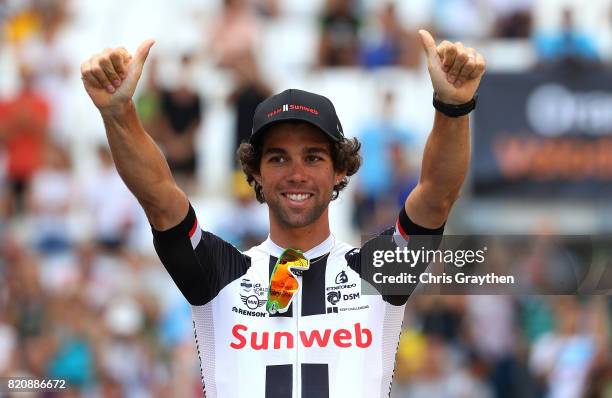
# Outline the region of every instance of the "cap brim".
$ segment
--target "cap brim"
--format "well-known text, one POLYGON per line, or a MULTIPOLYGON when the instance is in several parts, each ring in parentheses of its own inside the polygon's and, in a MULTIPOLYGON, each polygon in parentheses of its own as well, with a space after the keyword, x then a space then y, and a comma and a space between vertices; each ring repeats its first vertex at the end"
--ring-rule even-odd
POLYGON ((315 122, 310 120, 306 120, 302 118, 290 116, 280 119, 273 120, 263 125, 256 131, 252 134, 249 140, 249 143, 253 144, 260 141, 263 137, 263 134, 271 127, 280 123, 294 121, 306 123, 311 125, 319 129, 325 136, 329 138, 334 142, 340 142, 341 139, 333 135, 328 132, 321 126, 315 122))

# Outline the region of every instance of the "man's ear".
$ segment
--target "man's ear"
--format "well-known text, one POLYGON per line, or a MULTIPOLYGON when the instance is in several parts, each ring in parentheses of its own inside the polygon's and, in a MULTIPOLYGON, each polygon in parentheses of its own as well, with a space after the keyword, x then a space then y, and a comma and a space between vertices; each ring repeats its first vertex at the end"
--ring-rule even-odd
POLYGON ((342 171, 344 172, 336 172, 335 175, 334 185, 338 185, 346 176, 346 171, 342 171))
POLYGON ((253 174, 253 177, 257 183, 261 186, 262 185, 261 182, 261 175, 255 174, 253 174))

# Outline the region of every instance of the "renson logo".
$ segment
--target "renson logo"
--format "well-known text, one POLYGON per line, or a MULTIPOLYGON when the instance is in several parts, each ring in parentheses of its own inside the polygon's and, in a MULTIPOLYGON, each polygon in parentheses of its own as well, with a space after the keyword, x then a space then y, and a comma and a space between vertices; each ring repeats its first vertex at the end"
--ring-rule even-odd
POLYGON ((572 133, 584 133, 595 136, 607 134, 612 130, 612 93, 604 91, 573 92, 560 84, 546 84, 538 87, 530 94, 526 102, 526 116, 531 128, 541 135, 546 136, 557 136, 572 133))
MULTIPOLYGON (((345 329, 339 329, 332 332, 332 329, 317 330, 313 330, 309 332, 299 331, 298 337, 303 347, 308 348, 315 346, 315 345, 322 348, 332 344, 340 348, 349 348, 354 346, 360 348, 366 348, 370 346, 372 342, 372 331, 367 328, 362 328, 360 322, 353 325, 353 330, 345 329)), ((268 332, 249 332, 247 326, 240 324, 236 324, 232 329, 232 335, 235 340, 230 343, 230 347, 236 349, 242 349, 248 346, 254 350, 283 349, 293 349, 295 344, 293 333, 280 331, 272 333, 268 332)))

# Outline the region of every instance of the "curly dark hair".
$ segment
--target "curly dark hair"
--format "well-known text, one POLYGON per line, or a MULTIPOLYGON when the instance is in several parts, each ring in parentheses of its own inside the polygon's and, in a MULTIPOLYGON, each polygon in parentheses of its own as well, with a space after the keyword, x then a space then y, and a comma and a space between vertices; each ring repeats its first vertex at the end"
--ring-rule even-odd
MULTIPOLYGON (((356 173, 361 165, 362 159, 360 153, 361 144, 357 138, 345 138, 338 142, 334 142, 330 140, 331 148, 331 155, 334 167, 337 172, 346 172, 346 176, 337 184, 333 188, 332 200, 338 199, 339 194, 348 184, 350 177, 356 173)), ((243 171, 246 175, 247 181, 255 190, 256 198, 260 203, 264 203, 265 199, 262 192, 262 186, 255 180, 254 175, 260 173, 261 152, 263 140, 260 139, 254 144, 246 142, 241 143, 237 151, 238 158, 243 171)))

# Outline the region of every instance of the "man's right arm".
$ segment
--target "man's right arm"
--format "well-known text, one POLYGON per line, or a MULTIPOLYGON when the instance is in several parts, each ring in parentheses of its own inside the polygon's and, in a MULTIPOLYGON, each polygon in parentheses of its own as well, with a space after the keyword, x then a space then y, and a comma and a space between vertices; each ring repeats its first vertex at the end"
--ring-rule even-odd
POLYGON ((163 264, 187 300, 193 305, 203 305, 209 302, 227 285, 244 274, 250 265, 250 259, 228 243, 208 232, 202 231, 196 217, 194 209, 190 206, 186 196, 176 185, 165 158, 153 140, 143 128, 131 100, 153 41, 148 39, 140 45, 133 57, 124 48, 108 49, 91 57, 81 65, 81 74, 86 91, 102 115, 114 162, 122 179, 143 207, 153 228, 154 246, 163 264))
POLYGON ((141 44, 133 56, 124 48, 107 49, 100 53, 94 55, 81 64, 81 76, 86 91, 101 114, 106 130, 107 137, 115 164, 122 179, 141 204, 152 226, 159 231, 166 230, 179 224, 185 217, 189 208, 187 197, 177 186, 163 155, 151 137, 146 132, 139 121, 132 99, 146 59, 154 41, 149 39, 141 44))
POLYGON ((143 208, 152 226, 157 230, 166 230, 176 225, 184 219, 189 207, 187 197, 176 184, 165 159, 159 148, 143 128, 137 115, 134 104, 130 100, 121 113, 102 114, 108 140, 117 170, 126 185, 135 196, 143 208))

